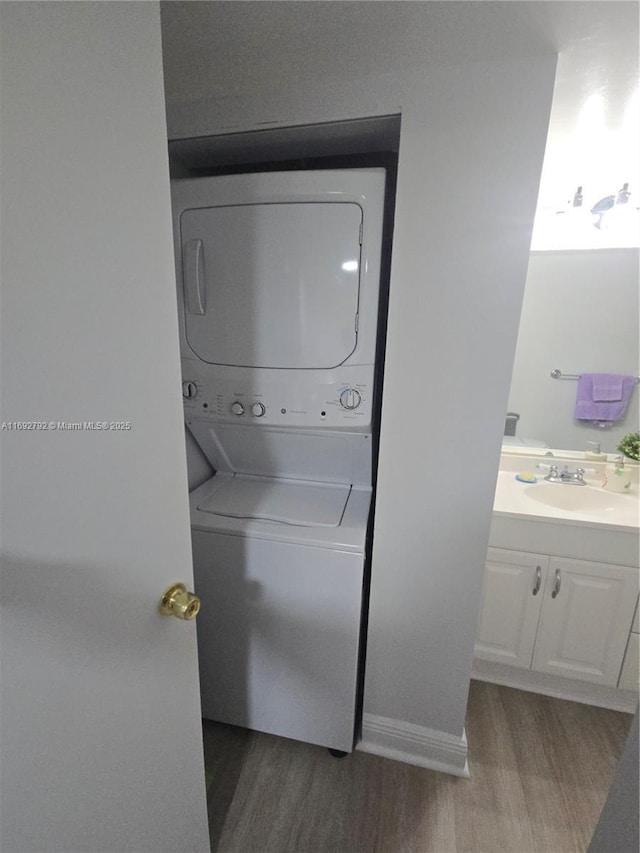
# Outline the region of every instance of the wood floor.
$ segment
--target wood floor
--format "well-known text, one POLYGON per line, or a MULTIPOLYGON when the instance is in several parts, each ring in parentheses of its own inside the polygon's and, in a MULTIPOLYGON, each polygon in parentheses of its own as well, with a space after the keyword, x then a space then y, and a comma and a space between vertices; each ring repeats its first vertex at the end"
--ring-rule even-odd
POLYGON ((606 796, 631 723, 629 715, 474 681, 470 693, 467 724, 471 780, 460 779, 356 751, 344 759, 333 759, 325 749, 205 721, 205 759, 209 782, 209 818, 213 853, 473 853, 565 853, 586 851, 606 796))

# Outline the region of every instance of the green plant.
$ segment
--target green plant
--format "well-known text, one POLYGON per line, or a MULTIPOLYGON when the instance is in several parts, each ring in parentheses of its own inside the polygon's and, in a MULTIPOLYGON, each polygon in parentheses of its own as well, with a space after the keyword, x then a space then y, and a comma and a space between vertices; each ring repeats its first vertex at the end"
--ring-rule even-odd
POLYGON ((628 457, 635 460, 640 460, 640 432, 633 433, 629 433, 623 437, 617 446, 617 450, 618 450, 628 457))

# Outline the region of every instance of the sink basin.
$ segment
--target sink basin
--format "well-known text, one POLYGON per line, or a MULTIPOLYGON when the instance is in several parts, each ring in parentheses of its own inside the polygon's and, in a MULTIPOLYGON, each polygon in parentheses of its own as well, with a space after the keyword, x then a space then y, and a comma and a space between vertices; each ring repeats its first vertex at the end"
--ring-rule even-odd
POLYGON ((551 507, 569 511, 602 511, 626 508, 632 499, 630 495, 620 494, 589 486, 581 486, 547 483, 543 483, 526 488, 526 494, 529 499, 551 507))
MULTIPOLYGON (((631 494, 620 494, 603 489, 597 480, 582 486, 553 483, 540 479, 536 484, 528 484, 517 480, 513 469, 499 471, 494 498, 494 514, 498 516, 510 516, 524 519, 528 518, 556 523, 563 520, 571 524, 633 530, 637 534, 640 527, 640 504, 638 482, 633 484, 631 494)), ((529 460, 521 460, 526 464, 529 460)))

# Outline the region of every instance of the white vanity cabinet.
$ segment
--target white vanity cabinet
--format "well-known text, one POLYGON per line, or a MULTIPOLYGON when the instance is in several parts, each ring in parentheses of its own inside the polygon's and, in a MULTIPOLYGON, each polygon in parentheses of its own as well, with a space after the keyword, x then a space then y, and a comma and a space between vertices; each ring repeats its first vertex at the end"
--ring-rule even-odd
POLYGON ((493 662, 616 688, 628 640, 638 591, 638 573, 629 567, 494 548, 489 547, 475 653, 477 659, 493 662))

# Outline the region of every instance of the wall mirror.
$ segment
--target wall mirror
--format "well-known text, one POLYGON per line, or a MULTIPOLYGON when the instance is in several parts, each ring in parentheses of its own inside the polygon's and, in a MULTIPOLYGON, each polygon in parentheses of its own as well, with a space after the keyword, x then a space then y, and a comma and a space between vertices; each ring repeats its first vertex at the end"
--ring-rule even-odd
POLYGON ((637 10, 633 27, 627 10, 616 6, 609 37, 596 45, 585 42, 560 55, 522 313, 508 405, 508 410, 518 414, 513 437, 505 437, 505 446, 532 444, 581 451, 594 447, 589 442, 600 442, 602 451, 613 453, 623 435, 638 430, 640 386, 635 385, 625 416, 605 429, 573 417, 578 383, 573 377, 582 373, 616 373, 639 376, 638 291, 638 250, 640 233, 639 116, 637 10), (563 376, 554 380, 552 370, 559 370, 563 376))

